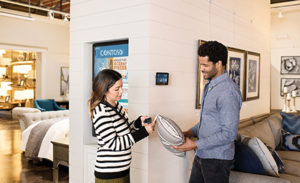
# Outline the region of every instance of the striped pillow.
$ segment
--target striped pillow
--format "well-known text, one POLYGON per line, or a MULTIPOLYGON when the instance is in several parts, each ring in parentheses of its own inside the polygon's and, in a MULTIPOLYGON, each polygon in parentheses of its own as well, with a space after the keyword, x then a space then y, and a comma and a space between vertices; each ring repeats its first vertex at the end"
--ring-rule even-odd
POLYGON ((158 125, 158 134, 161 142, 166 149, 173 153, 177 156, 182 157, 183 157, 187 154, 184 152, 175 150, 171 145, 181 145, 185 143, 185 138, 179 126, 172 120, 163 116, 159 115, 158 114, 155 118, 156 121, 158 125))

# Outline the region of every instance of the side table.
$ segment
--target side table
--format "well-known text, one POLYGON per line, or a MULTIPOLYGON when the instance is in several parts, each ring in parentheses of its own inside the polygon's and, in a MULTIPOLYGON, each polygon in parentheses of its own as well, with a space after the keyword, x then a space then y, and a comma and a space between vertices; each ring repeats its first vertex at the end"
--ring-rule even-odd
POLYGON ((58 182, 59 164, 62 164, 68 166, 69 162, 69 139, 67 138, 62 138, 64 139, 60 139, 52 141, 53 147, 53 181, 54 183, 58 183, 58 182))
POLYGON ((64 108, 69 109, 69 101, 56 101, 56 102, 59 106, 64 108))

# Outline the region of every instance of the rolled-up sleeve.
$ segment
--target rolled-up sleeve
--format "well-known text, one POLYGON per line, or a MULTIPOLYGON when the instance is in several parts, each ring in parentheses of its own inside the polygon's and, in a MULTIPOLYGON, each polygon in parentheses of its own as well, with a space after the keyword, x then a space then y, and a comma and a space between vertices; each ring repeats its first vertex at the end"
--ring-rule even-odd
POLYGON ((190 129, 195 137, 198 137, 198 133, 200 122, 199 122, 190 129))

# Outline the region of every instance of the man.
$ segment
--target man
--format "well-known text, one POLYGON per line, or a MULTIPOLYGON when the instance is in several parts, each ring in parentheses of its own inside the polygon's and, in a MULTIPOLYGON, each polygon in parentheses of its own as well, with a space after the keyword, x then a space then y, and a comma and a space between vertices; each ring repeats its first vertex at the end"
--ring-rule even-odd
POLYGON ((228 183, 230 171, 233 162, 234 154, 234 141, 236 137, 239 120, 239 115, 242 102, 239 88, 228 76, 227 72, 225 71, 228 53, 227 48, 222 44, 216 41, 210 41, 200 46, 198 51, 200 66, 203 77, 208 80, 207 84, 205 86, 201 102, 201 109, 200 122, 184 133, 186 140, 185 144, 178 146, 173 146, 174 149, 181 151, 187 151, 196 149, 196 153, 190 177, 189 183, 228 183), (197 137, 198 141, 193 141, 188 138, 193 136, 197 137))

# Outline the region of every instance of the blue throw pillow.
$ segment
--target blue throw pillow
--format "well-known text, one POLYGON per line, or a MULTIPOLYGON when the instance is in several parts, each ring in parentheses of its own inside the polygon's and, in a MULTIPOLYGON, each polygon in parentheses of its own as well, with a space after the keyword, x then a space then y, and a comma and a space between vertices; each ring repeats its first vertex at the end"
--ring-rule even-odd
POLYGON ((262 164, 257 156, 252 150, 251 148, 250 148, 246 145, 240 142, 235 142, 235 150, 234 165, 234 169, 238 171, 249 173, 260 174, 265 174, 265 171, 262 164))
POLYGON ((292 114, 289 114, 281 112, 280 113, 283 119, 283 129, 287 131, 292 133, 293 134, 300 134, 300 116, 292 114))
POLYGON ((282 130, 282 148, 285 150, 300 151, 300 135, 294 135, 289 132, 288 132, 284 130, 282 130))

